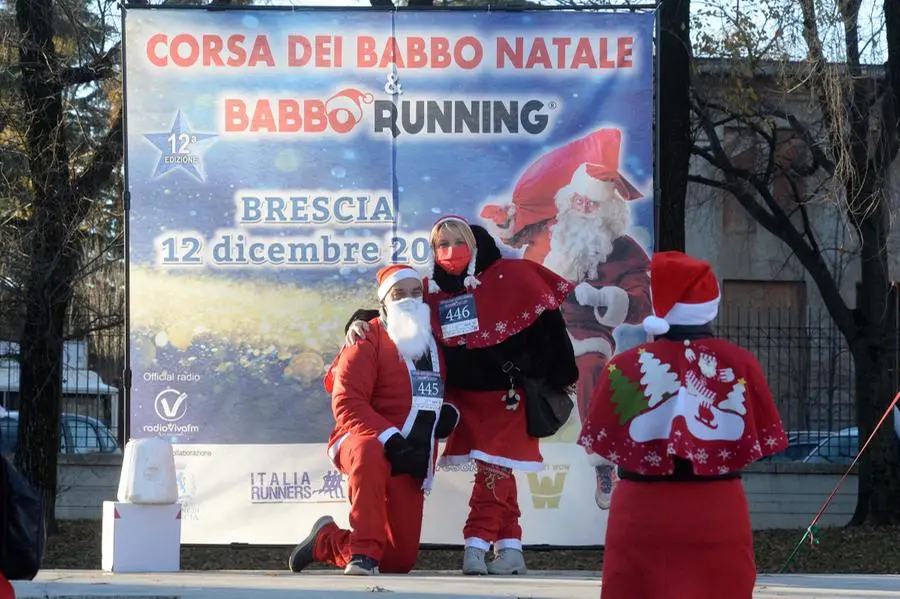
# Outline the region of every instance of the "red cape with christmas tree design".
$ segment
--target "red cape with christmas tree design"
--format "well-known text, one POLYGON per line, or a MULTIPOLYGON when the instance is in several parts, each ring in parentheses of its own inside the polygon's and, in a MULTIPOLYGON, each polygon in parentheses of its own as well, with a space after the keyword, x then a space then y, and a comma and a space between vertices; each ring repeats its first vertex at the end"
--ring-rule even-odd
POLYGON ((691 461, 696 475, 719 475, 738 471, 759 458, 783 450, 787 444, 780 417, 759 363, 751 353, 725 340, 709 338, 690 341, 659 340, 624 352, 614 357, 597 383, 578 444, 628 471, 646 475, 667 475, 674 471, 672 455, 691 461))

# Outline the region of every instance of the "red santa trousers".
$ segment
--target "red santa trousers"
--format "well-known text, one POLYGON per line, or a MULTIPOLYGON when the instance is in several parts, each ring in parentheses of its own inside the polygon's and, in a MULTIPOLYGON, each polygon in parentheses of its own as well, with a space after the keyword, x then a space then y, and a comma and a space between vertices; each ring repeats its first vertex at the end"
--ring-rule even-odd
POLYGON ((377 439, 350 435, 341 444, 336 461, 339 469, 348 476, 350 508, 349 519, 351 530, 343 530, 334 525, 324 528, 315 543, 313 555, 315 561, 332 564, 342 568, 356 555, 364 555, 379 561, 379 570, 383 573, 407 573, 414 568, 418 555, 423 515, 424 497, 421 481, 406 475, 391 477, 390 465, 384 454, 384 447, 377 439))
POLYGON ((528 435, 523 388, 518 390, 523 399, 516 410, 508 410, 503 400, 503 391, 474 391, 448 390, 448 401, 460 410, 460 422, 448 439, 444 452, 444 463, 459 464, 474 460, 477 469, 469 505, 471 509, 462 533, 468 545, 486 549, 493 542, 497 548, 521 548, 520 510, 518 505, 516 482, 512 469, 538 471, 542 470, 542 458, 538 439, 528 435))
POLYGON ((640 482, 621 479, 612 495, 602 572, 601 599, 752 599, 756 571, 748 506, 740 478, 714 481, 690 482, 640 482))
POLYGON ((1 572, 0 574, 0 599, 15 599, 15 594, 14 589, 9 581, 5 577, 1 572))
POLYGON ((510 469, 476 461, 477 471, 469 504, 470 510, 463 532, 467 544, 487 550, 492 542, 498 549, 507 548, 521 549, 521 540, 522 530, 519 524, 521 513, 518 505, 516 479, 510 469))

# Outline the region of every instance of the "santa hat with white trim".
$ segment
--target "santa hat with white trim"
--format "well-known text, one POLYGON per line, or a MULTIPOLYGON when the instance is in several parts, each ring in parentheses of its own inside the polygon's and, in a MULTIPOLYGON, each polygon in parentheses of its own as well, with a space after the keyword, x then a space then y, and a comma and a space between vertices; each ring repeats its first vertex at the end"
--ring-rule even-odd
POLYGON ((674 325, 705 325, 716 318, 721 297, 718 283, 709 263, 691 257, 681 252, 670 251, 653 254, 650 267, 650 285, 651 299, 654 315, 643 319, 643 329, 652 335, 663 335, 674 325))
MULTIPOLYGON (((480 281, 475 277, 475 272, 477 256, 477 247, 472 249, 470 261, 468 265, 466 278, 464 280, 464 284, 466 288, 472 289, 480 285, 480 281)), ((440 226, 449 222, 457 222, 462 224, 469 228, 471 228, 467 220, 460 216, 452 215, 446 215, 433 223, 432 230, 436 230, 440 226)), ((434 270, 435 266, 434 257, 432 254, 431 261, 429 287, 430 293, 436 293, 440 291, 440 288, 434 279, 434 270)))
POLYGON ((377 294, 379 302, 383 302, 389 293, 392 287, 402 280, 411 279, 415 279, 420 280, 420 276, 416 270, 409 266, 396 264, 382 268, 378 271, 377 276, 378 285, 377 294))

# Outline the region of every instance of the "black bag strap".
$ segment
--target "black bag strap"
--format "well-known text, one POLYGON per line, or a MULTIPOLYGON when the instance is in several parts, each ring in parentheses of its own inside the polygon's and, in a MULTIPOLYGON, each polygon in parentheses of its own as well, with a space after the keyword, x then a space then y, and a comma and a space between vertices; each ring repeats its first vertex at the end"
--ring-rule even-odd
POLYGON ((485 348, 485 353, 492 365, 500 369, 500 371, 512 378, 521 380, 525 375, 515 362, 508 359, 501 355, 498 344, 485 348))

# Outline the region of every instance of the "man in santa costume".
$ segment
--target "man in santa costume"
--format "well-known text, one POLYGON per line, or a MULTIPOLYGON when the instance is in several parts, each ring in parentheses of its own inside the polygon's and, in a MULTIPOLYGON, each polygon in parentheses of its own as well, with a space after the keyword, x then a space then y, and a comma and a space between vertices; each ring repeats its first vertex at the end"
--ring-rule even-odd
POLYGON ((653 255, 650 271, 654 315, 644 319, 644 329, 656 339, 614 356, 598 381, 587 414, 579 443, 600 459, 617 466, 620 479, 612 498, 606 536, 601 589, 601 599, 752 599, 756 573, 748 505, 740 478, 741 469, 762 457, 782 451, 787 445, 782 423, 760 364, 751 353, 728 341, 714 337, 710 325, 717 315, 720 298, 719 286, 709 264, 678 252, 662 252, 653 255))
POLYGON ((432 333, 430 309, 423 301, 422 279, 411 267, 396 265, 379 270, 377 292, 381 315, 370 322, 364 337, 352 346, 344 346, 326 375, 325 386, 332 396, 332 408, 336 423, 328 444, 328 453, 335 466, 349 478, 350 530, 340 530, 329 515, 317 520, 308 537, 293 550, 289 563, 291 571, 299 572, 315 561, 341 567, 347 575, 407 573, 414 567, 418 554, 425 491, 430 488, 434 472, 436 437, 446 437, 455 425, 456 413, 451 409, 439 423, 443 399, 443 358, 432 333))

